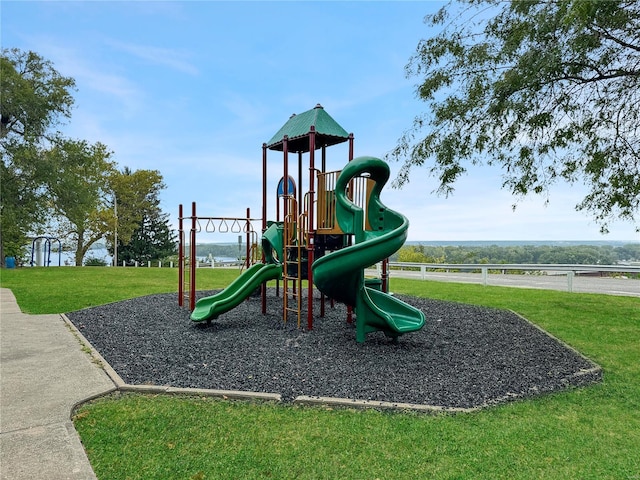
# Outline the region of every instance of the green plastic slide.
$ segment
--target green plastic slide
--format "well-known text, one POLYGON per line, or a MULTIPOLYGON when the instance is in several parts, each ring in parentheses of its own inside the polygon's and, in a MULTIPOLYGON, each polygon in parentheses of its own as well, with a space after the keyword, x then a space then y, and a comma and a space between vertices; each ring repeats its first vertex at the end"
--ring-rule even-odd
POLYGON ((209 321, 230 310, 237 306, 265 281, 282 278, 282 266, 279 259, 282 258, 283 244, 283 226, 281 222, 270 222, 269 226, 263 235, 262 242, 263 249, 267 263, 257 263, 244 272, 226 288, 218 294, 198 300, 191 315, 191 319, 196 322, 209 321))
POLYGON ((196 302, 195 308, 191 314, 191 320, 198 322, 211 320, 216 318, 220 315, 236 307, 244 300, 264 282, 270 280, 280 278, 282 273, 282 265, 259 263, 254 265, 244 272, 230 284, 227 288, 215 295, 203 298, 196 302))
POLYGON ((316 260, 312 266, 315 285, 326 295, 355 308, 356 314, 356 340, 361 343, 365 341, 366 333, 379 330, 395 339, 402 334, 418 330, 424 326, 425 320, 424 314, 419 310, 390 295, 366 285, 364 279, 364 269, 388 257, 400 249, 406 240, 409 223, 406 217, 386 207, 379 199, 380 193, 389 177, 389 166, 383 161, 373 157, 360 157, 349 162, 342 171, 336 183, 336 214, 338 223, 344 232, 355 236, 355 245, 328 254, 316 260), (367 175, 376 182, 367 205, 367 217, 371 229, 364 231, 365 212, 348 198, 347 191, 352 178, 367 175))
POLYGON ((284 243, 283 236, 284 226, 283 222, 272 222, 268 222, 268 227, 263 234, 262 239, 262 246, 265 257, 265 262, 271 264, 277 264, 282 263, 282 257, 284 249, 284 243))

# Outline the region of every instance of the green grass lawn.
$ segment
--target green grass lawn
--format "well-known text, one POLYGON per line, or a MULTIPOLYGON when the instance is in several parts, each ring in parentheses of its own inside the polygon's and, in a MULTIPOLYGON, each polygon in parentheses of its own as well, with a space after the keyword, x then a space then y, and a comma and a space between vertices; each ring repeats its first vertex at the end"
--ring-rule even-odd
MULTIPOLYGON (((86 405, 77 412, 74 421, 99 479, 294 479, 405 479, 426 478, 449 479, 640 479, 640 302, 637 298, 393 279, 391 288, 398 293, 511 309, 523 315, 600 364, 604 370, 604 383, 504 405, 471 414, 433 415, 287 406, 189 397, 115 395, 86 405)), ((84 268, 2 270, 1 286, 11 288, 23 310, 33 313, 62 312, 151 293, 177 291, 177 271, 166 269, 84 268)), ((237 270, 201 269, 198 281, 202 289, 225 287, 237 274, 237 270)))
MULTIPOLYGON (((0 271, 0 282, 3 287, 11 288, 18 301, 23 312, 35 314, 69 312, 92 306, 105 304, 155 293, 178 292, 178 270, 167 268, 122 268, 100 267, 61 267, 55 268, 35 267, 0 271)), ((220 269, 202 268, 197 271, 197 289, 202 290, 223 288, 238 276, 239 269, 218 268, 220 269)))

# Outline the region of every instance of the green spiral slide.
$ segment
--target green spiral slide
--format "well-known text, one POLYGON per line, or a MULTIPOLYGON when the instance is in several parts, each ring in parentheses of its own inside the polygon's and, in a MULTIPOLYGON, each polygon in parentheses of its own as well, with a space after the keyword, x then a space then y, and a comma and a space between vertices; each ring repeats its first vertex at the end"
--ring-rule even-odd
POLYGON ((423 312, 380 290, 367 286, 364 276, 364 269, 388 257, 401 248, 407 237, 409 221, 406 217, 386 207, 379 199, 380 193, 389 177, 389 167, 384 161, 373 157, 359 157, 348 163, 342 171, 336 183, 336 215, 338 223, 344 232, 356 236, 354 245, 328 254, 316 260, 312 267, 314 282, 317 288, 328 296, 355 308, 356 316, 356 340, 360 343, 364 342, 367 332, 382 331, 387 335, 395 339, 402 334, 419 330, 424 326, 425 318, 423 312), (371 230, 364 230, 365 212, 348 198, 347 189, 352 178, 367 175, 376 182, 368 202, 366 214, 371 230))
POLYGON ((263 282, 280 278, 282 274, 282 266, 277 259, 277 255, 281 255, 282 247, 282 224, 272 223, 263 235, 263 248, 269 263, 257 263, 245 271, 222 291, 217 294, 197 300, 190 319, 196 322, 209 321, 234 308, 252 294, 263 282), (274 249, 277 254, 274 256, 274 249))

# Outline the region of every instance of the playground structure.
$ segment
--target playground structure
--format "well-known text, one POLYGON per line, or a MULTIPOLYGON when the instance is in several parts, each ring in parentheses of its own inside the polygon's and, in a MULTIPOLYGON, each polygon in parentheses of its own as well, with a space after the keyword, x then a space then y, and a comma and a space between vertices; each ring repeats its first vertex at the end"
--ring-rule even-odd
POLYGON ((58 266, 61 266, 61 257, 62 247, 61 242, 58 238, 47 236, 39 236, 32 239, 30 266, 51 266, 51 260, 52 242, 58 242, 58 266))
POLYGON ((381 160, 373 157, 353 157, 354 135, 348 133, 318 104, 315 108, 291 117, 285 124, 262 148, 262 215, 260 219, 251 219, 249 209, 245 219, 222 219, 242 227, 247 236, 246 270, 223 291, 193 304, 196 280, 194 267, 196 236, 200 222, 222 221, 213 217, 197 217, 194 203, 191 217, 184 217, 181 205, 179 215, 179 304, 188 296, 192 320, 209 322, 238 305, 261 286, 262 314, 266 314, 266 281, 283 281, 283 321, 294 315, 300 329, 306 304, 307 329, 313 329, 314 284, 321 293, 321 308, 320 317, 324 316, 325 296, 349 306, 348 322, 353 308, 356 315, 356 341, 363 343, 368 332, 382 331, 391 338, 422 328, 425 321, 423 312, 388 294, 386 259, 401 247, 406 239, 409 223, 405 216, 386 207, 380 200, 380 193, 389 177, 389 166, 381 160), (283 152, 283 174, 276 190, 276 220, 267 221, 267 150, 283 152), (343 170, 327 171, 327 147, 348 142, 348 158, 343 170), (251 227, 251 221, 261 221, 262 262, 258 262, 249 255, 250 236, 256 236, 251 227), (381 278, 364 279, 364 269, 379 262, 383 263, 381 278), (186 256, 183 220, 191 218, 190 255, 186 256), (289 170, 289 154, 297 154, 297 185, 289 170), (303 160, 306 154, 308 161, 308 180, 304 189, 303 160), (303 288, 303 280, 307 281, 306 303, 303 288), (321 159, 315 161, 318 149, 321 159))

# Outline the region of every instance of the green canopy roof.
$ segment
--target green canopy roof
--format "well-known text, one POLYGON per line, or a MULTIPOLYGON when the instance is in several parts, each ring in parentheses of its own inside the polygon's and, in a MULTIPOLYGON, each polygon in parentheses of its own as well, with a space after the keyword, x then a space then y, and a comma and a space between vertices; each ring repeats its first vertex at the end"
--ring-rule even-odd
POLYGON ((290 152, 309 152, 309 134, 312 126, 315 127, 316 136, 315 141, 316 149, 326 146, 338 144, 348 140, 349 135, 324 109, 319 103, 314 108, 305 112, 298 114, 294 114, 267 143, 267 147, 271 150, 283 151, 283 139, 285 135, 288 136, 287 149, 290 152))

